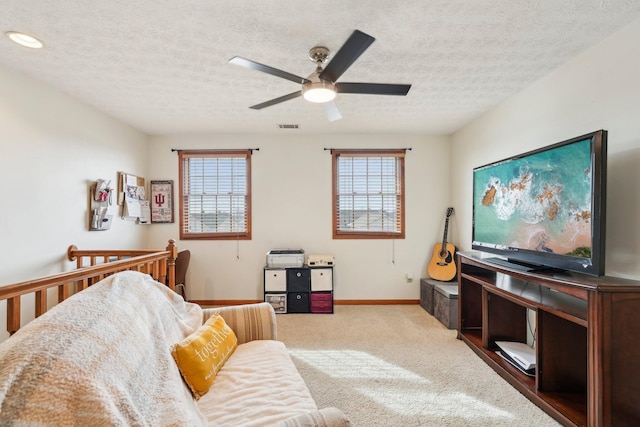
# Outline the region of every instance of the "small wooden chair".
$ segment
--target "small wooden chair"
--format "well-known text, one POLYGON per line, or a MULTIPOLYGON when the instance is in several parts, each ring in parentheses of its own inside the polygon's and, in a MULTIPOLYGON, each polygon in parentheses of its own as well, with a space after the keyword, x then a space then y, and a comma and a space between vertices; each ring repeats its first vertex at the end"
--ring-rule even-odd
POLYGON ((190 250, 183 250, 178 253, 175 264, 175 290, 186 300, 186 274, 190 260, 190 250))

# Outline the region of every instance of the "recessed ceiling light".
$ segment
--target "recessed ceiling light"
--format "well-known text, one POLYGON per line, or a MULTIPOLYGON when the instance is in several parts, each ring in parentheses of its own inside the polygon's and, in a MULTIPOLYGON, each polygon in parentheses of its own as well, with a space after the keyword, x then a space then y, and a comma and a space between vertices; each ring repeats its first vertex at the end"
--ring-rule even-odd
POLYGON ((5 33, 12 41, 26 47, 31 48, 38 49, 44 47, 44 43, 37 38, 33 36, 24 33, 13 31, 9 31, 5 33))

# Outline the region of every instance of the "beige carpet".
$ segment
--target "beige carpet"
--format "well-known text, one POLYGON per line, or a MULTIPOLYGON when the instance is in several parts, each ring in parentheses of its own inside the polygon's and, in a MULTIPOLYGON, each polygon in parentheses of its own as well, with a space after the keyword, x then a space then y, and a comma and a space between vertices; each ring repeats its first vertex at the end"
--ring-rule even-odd
POLYGON ((456 331, 447 329, 418 305, 389 305, 385 306, 335 306, 335 314, 283 314, 277 316, 278 338, 286 344, 294 361, 319 407, 335 406, 343 410, 356 427, 393 426, 553 426, 559 425, 493 371, 462 342, 456 339, 456 331))

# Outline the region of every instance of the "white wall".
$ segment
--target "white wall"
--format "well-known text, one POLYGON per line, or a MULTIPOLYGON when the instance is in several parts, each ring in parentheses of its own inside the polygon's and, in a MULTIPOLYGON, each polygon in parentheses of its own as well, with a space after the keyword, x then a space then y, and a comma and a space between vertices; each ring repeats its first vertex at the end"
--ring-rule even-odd
POLYGON ((608 160, 606 266, 606 275, 640 279, 640 43, 640 19, 558 69, 456 133, 452 137, 452 198, 457 214, 461 232, 460 247, 469 250, 471 245, 472 185, 472 169, 477 166, 603 128, 608 130, 609 153, 608 160))
POLYGON ((426 267, 434 243, 441 239, 444 215, 449 202, 449 185, 447 181, 449 158, 448 138, 389 135, 336 135, 328 137, 300 136, 288 129, 278 136, 215 135, 156 137, 151 138, 150 175, 151 179, 173 179, 176 197, 178 193, 178 156, 170 148, 188 149, 203 148, 259 148, 252 157, 252 241, 179 241, 177 202, 175 208, 176 223, 172 224, 151 224, 148 246, 160 246, 170 238, 175 238, 180 249, 190 249, 192 253, 187 279, 190 299, 205 300, 249 300, 262 298, 262 269, 269 249, 302 248, 308 254, 332 254, 336 257, 335 280, 335 299, 419 299, 419 278, 426 275, 426 267), (333 240, 331 218, 331 154, 323 148, 412 148, 405 158, 406 198, 406 238, 402 240, 333 240), (406 272, 416 277, 410 285, 405 280, 406 272))
MULTIPOLYGON (((88 232, 88 188, 90 181, 100 178, 116 180, 117 170, 146 175, 148 143, 145 135, 81 104, 67 96, 8 68, 0 65, 0 239, 0 285, 16 282, 70 269, 73 265, 65 259, 67 247, 72 244, 82 249, 101 248, 132 248, 143 247, 146 230, 138 226, 115 219, 111 231, 88 232)), ((0 305, 0 342, 5 335, 6 307, 3 301, 0 305)), ((29 301, 25 298, 22 305, 29 311, 29 301)))

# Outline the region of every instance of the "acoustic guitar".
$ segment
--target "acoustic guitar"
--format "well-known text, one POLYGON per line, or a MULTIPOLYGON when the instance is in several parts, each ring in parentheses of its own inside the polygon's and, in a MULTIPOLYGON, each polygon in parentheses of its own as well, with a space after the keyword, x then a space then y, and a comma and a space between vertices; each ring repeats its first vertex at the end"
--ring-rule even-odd
POLYGON ((455 246, 447 241, 449 219, 455 210, 450 206, 447 210, 442 243, 438 243, 434 245, 433 254, 428 266, 427 272, 430 277, 436 280, 443 281, 451 281, 456 277, 457 271, 455 260, 455 254, 456 250, 455 246))

